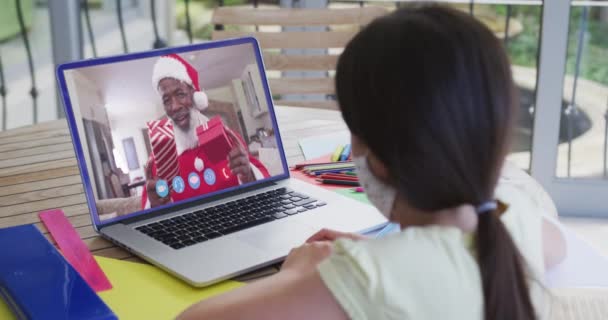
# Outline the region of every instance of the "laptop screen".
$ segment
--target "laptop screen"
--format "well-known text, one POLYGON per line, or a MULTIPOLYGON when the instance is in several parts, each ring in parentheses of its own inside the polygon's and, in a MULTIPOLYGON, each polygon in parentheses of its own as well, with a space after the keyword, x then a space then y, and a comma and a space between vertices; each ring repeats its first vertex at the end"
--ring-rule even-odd
POLYGON ((288 173, 258 45, 252 38, 245 38, 72 63, 61 66, 58 71, 68 118, 92 216, 96 224, 104 224, 136 215, 158 211, 180 204, 263 182, 287 177, 288 173))

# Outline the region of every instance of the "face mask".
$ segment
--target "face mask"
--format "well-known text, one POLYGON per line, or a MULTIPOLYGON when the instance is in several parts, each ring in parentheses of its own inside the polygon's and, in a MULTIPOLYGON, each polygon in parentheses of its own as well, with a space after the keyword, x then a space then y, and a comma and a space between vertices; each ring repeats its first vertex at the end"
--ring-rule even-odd
POLYGON ((373 174, 369 169, 367 156, 354 156, 353 159, 361 185, 362 185, 367 196, 371 203, 389 220, 391 213, 396 198, 397 190, 381 181, 376 177, 373 174))

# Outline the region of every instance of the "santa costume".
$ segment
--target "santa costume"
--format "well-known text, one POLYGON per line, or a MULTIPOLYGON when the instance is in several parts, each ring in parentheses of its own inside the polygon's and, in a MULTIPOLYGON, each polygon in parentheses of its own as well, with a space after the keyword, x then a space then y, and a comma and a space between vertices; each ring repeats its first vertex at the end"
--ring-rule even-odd
MULTIPOLYGON (((196 128, 204 125, 210 120, 200 112, 208 108, 208 99, 205 93, 200 89, 197 70, 181 57, 175 54, 170 54, 159 58, 154 67, 152 77, 154 89, 158 92, 158 86, 160 81, 165 78, 172 78, 183 82, 191 86, 195 91, 193 95, 194 106, 190 110, 190 125, 187 131, 181 129, 173 124, 171 119, 166 119, 148 122, 148 127, 154 131, 151 135, 151 143, 153 148, 152 159, 152 175, 159 178, 169 189, 169 195, 174 202, 202 195, 240 185, 241 183, 236 175, 232 174, 229 168, 228 155, 222 155, 221 160, 211 161, 209 157, 198 144, 196 128), (158 137, 165 138, 161 144, 155 144, 158 137)), ((258 159, 248 154, 251 169, 256 180, 263 179, 269 177, 268 171, 258 159)), ((151 208, 145 189, 142 195, 142 208, 151 208)), ((239 134, 235 133, 244 149, 247 150, 245 143, 239 134)), ((218 159, 217 155, 211 158, 218 159)), ((224 130, 230 130, 226 126, 224 130)))

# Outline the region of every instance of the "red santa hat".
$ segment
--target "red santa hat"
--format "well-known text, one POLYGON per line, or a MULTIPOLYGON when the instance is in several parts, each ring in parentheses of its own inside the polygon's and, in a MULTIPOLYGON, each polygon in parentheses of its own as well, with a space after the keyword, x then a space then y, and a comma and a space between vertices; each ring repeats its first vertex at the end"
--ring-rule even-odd
POLYGON ((206 94, 200 90, 198 72, 191 64, 176 54, 168 54, 160 57, 154 65, 152 79, 154 88, 158 91, 158 86, 160 81, 165 78, 172 78, 184 82, 193 87, 195 91, 193 95, 194 104, 197 109, 202 111, 208 107, 208 98, 206 94))

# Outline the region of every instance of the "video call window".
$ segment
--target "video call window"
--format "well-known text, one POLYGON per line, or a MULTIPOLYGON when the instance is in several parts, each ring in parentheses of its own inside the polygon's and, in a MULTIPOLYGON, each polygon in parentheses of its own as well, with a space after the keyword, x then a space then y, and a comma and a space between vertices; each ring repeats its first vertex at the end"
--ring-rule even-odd
POLYGON ((106 220, 253 182, 285 173, 279 152, 269 108, 253 45, 247 43, 203 50, 73 69, 65 71, 66 83, 71 104, 73 108, 100 220, 106 220))

